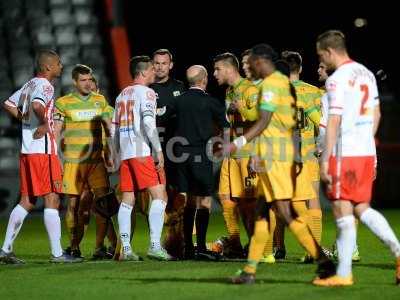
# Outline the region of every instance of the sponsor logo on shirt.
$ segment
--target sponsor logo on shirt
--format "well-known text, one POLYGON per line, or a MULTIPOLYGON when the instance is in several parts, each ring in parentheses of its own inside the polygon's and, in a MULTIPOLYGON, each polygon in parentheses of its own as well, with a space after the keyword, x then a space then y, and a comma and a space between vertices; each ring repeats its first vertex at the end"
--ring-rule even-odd
POLYGON ((97 116, 99 115, 98 112, 98 110, 82 110, 80 111, 76 111, 72 112, 72 120, 75 121, 86 121, 91 120, 97 116))

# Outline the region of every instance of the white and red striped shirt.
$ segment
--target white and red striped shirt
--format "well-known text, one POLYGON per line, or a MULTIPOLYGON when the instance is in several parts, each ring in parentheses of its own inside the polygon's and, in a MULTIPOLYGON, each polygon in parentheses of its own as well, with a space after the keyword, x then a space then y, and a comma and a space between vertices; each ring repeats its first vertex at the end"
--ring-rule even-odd
POLYGON ((26 154, 34 154, 36 153, 51 154, 57 155, 57 146, 54 137, 54 124, 53 120, 54 100, 54 88, 50 82, 46 78, 40 77, 35 77, 26 83, 7 100, 4 102, 9 106, 16 107, 22 112, 22 146, 21 153, 26 154), (35 102, 39 103, 45 107, 45 117, 47 118, 50 130, 45 136, 39 139, 34 139, 33 135, 40 123, 33 110, 32 105, 35 102))
MULTIPOLYGON (((374 111, 376 106, 379 105, 378 90, 375 77, 365 66, 353 61, 349 61, 342 65, 327 79, 326 84, 327 93, 329 106, 328 111, 329 115, 341 115, 341 122, 337 144, 333 152, 334 156, 352 157, 371 156, 376 156, 376 151, 373 133, 374 123, 374 111)), ((327 118, 322 118, 325 120, 321 123, 327 122, 327 118)))

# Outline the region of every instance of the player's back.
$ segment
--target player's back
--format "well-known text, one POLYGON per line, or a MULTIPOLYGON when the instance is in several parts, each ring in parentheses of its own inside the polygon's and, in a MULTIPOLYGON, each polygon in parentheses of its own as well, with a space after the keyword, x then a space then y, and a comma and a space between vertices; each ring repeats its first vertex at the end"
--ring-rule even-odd
POLYGON ((144 130, 143 119, 146 115, 155 118, 156 106, 156 96, 153 90, 143 85, 133 85, 124 89, 117 98, 115 104, 114 123, 118 123, 119 132, 115 133, 119 135, 119 140, 121 155, 121 159, 124 160, 136 157, 143 157, 151 155, 151 150, 148 138, 144 130))
POLYGON ((269 152, 273 160, 291 160, 293 157, 293 143, 292 139, 295 123, 294 114, 295 116, 294 99, 290 92, 289 78, 277 71, 265 78, 261 84, 261 89, 260 94, 261 98, 260 103, 260 110, 264 107, 268 110, 273 112, 269 125, 267 127, 260 136, 260 143, 267 147, 266 148, 270 147, 272 150, 264 149, 269 152))
POLYGON ((374 122, 374 108, 379 105, 378 92, 375 76, 365 66, 353 61, 349 61, 338 68, 328 79, 326 85, 328 93, 329 107, 329 114, 337 114, 341 115, 340 135, 339 143, 342 156, 372 156, 376 154, 373 134, 374 122))
POLYGON ((303 159, 308 158, 313 158, 316 150, 316 133, 317 133, 321 118, 320 98, 321 96, 320 89, 301 80, 296 80, 291 82, 295 88, 297 99, 296 103, 297 107, 301 109, 304 114, 304 127, 301 131, 302 149, 302 155, 303 159))
POLYGON ((50 82, 46 78, 40 77, 34 77, 25 84, 9 98, 8 103, 13 106, 18 107, 22 114, 22 147, 21 152, 27 154, 40 153, 55 154, 57 153, 56 144, 52 134, 50 134, 53 130, 53 107, 54 103, 53 99, 54 89, 50 82), (43 137, 38 139, 33 139, 33 134, 41 123, 34 112, 32 104, 35 102, 39 103, 45 107, 45 116, 48 121, 50 132, 43 137))

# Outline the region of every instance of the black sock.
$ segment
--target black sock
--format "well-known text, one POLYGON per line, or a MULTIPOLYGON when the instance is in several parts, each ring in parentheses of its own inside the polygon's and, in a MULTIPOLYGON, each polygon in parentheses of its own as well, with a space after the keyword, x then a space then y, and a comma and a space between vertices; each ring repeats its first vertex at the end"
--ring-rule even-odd
POLYGON ((194 220, 196 211, 197 210, 193 207, 186 206, 184 210, 183 223, 184 223, 183 227, 184 235, 185 249, 186 251, 190 251, 194 248, 192 239, 193 231, 194 220))
POLYGON ((206 236, 208 227, 209 219, 209 209, 203 209, 205 208, 201 209, 197 209, 196 218, 196 230, 197 244, 197 248, 199 251, 203 251, 207 250, 206 243, 206 236))

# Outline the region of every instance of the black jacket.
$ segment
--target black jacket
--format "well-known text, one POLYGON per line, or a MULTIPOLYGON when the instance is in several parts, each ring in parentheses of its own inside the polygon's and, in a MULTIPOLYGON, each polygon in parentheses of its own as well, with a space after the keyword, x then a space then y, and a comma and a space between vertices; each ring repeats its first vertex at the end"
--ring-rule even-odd
POLYGON ((205 146, 209 139, 215 135, 215 124, 222 129, 223 128, 229 128, 229 124, 226 118, 225 108, 217 99, 210 96, 203 90, 195 88, 190 88, 190 89, 178 97, 175 98, 170 113, 177 115, 177 128, 174 136, 185 138, 189 145, 194 147, 205 146))

